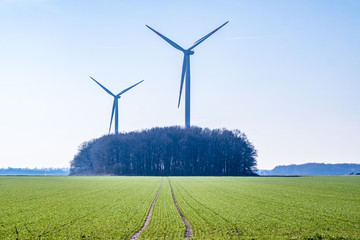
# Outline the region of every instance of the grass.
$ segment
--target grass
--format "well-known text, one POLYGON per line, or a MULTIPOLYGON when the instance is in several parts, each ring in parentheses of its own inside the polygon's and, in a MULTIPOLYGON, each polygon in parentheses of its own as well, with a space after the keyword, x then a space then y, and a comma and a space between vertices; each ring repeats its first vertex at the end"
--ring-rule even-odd
MULTIPOLYGON (((170 177, 178 205, 193 228, 193 239, 360 239, 360 177, 327 177, 174 177, 170 177)), ((0 239, 128 239, 142 227, 151 204, 160 186, 161 178, 157 177, 8 177, 0 177, 0 239)), ((186 228, 174 205, 167 179, 165 178, 154 209, 150 223, 139 239, 182 239, 186 228)))
POLYGON ((34 238, 49 239, 78 239, 82 238, 93 239, 129 239, 133 233, 140 229, 145 219, 150 206, 160 185, 161 178, 150 178, 94 177, 0 177, 0 233, 1 239, 30 239, 34 238))
POLYGON ((175 196, 180 207, 194 229, 194 239, 233 239, 237 238, 244 239, 360 239, 360 177, 339 177, 315 177, 243 178, 239 177, 219 178, 171 178, 173 183, 175 196))
POLYGON ((153 212, 150 223, 144 232, 140 235, 139 240, 150 239, 183 239, 185 232, 185 226, 173 202, 172 196, 168 180, 164 177, 164 181, 156 203, 153 212))

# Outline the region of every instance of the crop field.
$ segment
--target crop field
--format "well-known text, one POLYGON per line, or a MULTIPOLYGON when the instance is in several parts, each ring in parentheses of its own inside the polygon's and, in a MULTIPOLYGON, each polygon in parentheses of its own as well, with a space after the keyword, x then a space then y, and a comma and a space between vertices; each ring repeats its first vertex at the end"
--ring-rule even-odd
POLYGON ((0 239, 129 239, 143 226, 151 205, 160 188, 150 219, 150 223, 137 239, 184 239, 186 227, 174 203, 169 183, 170 180, 178 207, 192 227, 192 239, 360 239, 360 177, 330 176, 316 177, 146 177, 0 177, 0 239))
POLYGON ((131 235, 141 227, 160 184, 160 178, 154 178, 90 177, 0 177, 0 239, 85 239, 130 239, 131 235))
POLYGON ((173 178, 175 196, 184 213, 194 229, 194 238, 205 239, 217 238, 222 239, 232 238, 255 239, 290 239, 294 238, 305 239, 360 239, 360 177, 342 177, 336 176, 334 177, 297 177, 227 178, 173 178))

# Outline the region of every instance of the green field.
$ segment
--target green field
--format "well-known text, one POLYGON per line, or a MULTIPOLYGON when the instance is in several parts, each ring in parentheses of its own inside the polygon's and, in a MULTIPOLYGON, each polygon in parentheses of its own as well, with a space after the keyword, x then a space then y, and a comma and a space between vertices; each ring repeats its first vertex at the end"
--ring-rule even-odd
POLYGON ((194 237, 206 239, 217 237, 221 239, 229 238, 260 239, 289 239, 293 238, 308 239, 360 239, 360 177, 339 177, 290 177, 268 178, 173 178, 174 191, 177 201, 182 208, 184 213, 194 228, 194 237))
MULTIPOLYGON (((360 177, 327 177, 170 177, 177 203, 183 213, 193 228, 193 239, 360 239, 360 177)), ((0 239, 128 239, 142 227, 161 182, 162 177, 14 177, 2 176, 0 180, 0 239)), ((163 184, 154 208, 149 225, 138 239, 183 239, 185 226, 174 205, 168 181, 165 177, 163 184)))
POLYGON ((42 239, 79 239, 83 238, 92 239, 129 239, 134 232, 141 228, 151 204, 160 185, 160 178, 139 178, 103 177, 0 177, 0 239, 38 239, 40 235, 42 239))

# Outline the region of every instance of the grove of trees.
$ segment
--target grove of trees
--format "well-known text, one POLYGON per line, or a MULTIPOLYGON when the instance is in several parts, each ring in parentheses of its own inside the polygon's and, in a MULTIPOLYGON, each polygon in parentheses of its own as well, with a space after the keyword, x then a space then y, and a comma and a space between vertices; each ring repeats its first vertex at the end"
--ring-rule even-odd
POLYGON ((243 176, 254 175, 257 154, 254 146, 250 143, 245 135, 238 130, 231 131, 224 129, 211 130, 206 128, 192 127, 188 129, 176 126, 172 127, 155 128, 138 132, 123 133, 115 135, 107 135, 100 138, 85 142, 79 147, 79 151, 71 162, 70 175, 125 175, 148 176, 243 176))

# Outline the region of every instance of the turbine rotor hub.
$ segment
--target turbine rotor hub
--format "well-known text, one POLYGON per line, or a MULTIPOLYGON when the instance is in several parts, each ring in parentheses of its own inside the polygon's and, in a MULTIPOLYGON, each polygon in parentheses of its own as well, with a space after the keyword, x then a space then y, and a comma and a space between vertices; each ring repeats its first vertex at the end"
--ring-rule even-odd
POLYGON ((190 50, 186 50, 185 53, 187 55, 193 55, 194 53, 194 51, 190 50))

